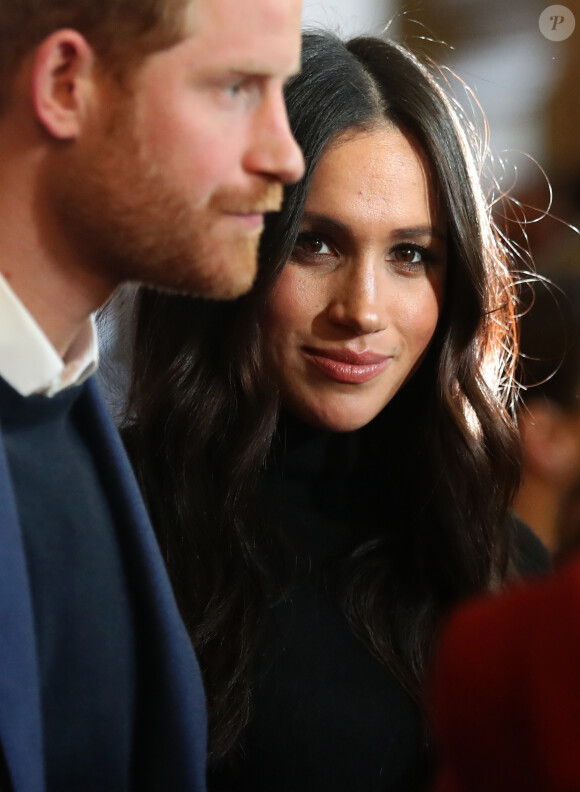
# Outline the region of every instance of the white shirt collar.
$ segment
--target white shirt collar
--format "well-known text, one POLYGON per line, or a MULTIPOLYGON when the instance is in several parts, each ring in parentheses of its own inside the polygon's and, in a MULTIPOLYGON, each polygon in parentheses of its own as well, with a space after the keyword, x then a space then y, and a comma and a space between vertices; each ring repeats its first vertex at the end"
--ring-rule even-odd
POLYGON ((98 345, 94 319, 92 316, 83 327, 68 352, 65 361, 60 357, 38 324, 10 287, 4 277, 0 273, 0 376, 24 397, 33 394, 52 396, 68 387, 81 384, 96 370, 98 363, 98 345))

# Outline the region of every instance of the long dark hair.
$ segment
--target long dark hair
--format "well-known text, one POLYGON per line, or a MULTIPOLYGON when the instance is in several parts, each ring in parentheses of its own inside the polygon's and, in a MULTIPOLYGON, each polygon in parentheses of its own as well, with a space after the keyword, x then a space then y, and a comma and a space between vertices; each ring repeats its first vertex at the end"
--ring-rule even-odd
POLYGON ((269 291, 293 250, 311 177, 326 146, 343 131, 369 128, 386 118, 416 139, 430 161, 439 198, 448 215, 448 273, 444 304, 436 337, 419 370, 383 413, 396 412, 401 433, 394 450, 405 509, 398 525, 364 540, 344 565, 348 572, 343 592, 343 609, 354 630, 418 700, 438 621, 455 601, 474 592, 498 586, 509 570, 509 538, 504 518, 519 476, 519 444, 512 414, 515 296, 507 258, 480 184, 479 141, 471 138, 433 72, 406 49, 389 41, 365 37, 343 43, 331 34, 313 33, 304 36, 302 72, 288 84, 286 96, 291 126, 306 158, 306 175, 300 183, 287 189, 282 213, 270 217, 261 243, 259 280, 250 294, 234 302, 218 304, 143 291, 139 303, 132 387, 125 434, 171 576, 176 595, 204 672, 210 721, 210 759, 222 759, 236 743, 250 712, 249 664, 269 598, 268 560, 279 548, 260 511, 259 482, 277 425, 278 395, 264 374, 259 316, 269 291))

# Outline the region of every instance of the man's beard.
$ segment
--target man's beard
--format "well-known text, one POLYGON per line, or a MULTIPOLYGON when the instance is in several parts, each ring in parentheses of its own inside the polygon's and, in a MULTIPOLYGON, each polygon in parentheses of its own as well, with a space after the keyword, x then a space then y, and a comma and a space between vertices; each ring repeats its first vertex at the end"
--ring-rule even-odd
POLYGON ((249 231, 226 215, 233 213, 261 213, 280 209, 283 191, 281 184, 256 178, 253 192, 242 194, 237 190, 224 188, 217 190, 205 205, 196 205, 153 163, 147 162, 129 118, 127 123, 118 124, 81 151, 69 149, 59 160, 57 177, 53 171, 51 189, 53 208, 62 230, 72 241, 81 265, 91 269, 92 274, 108 279, 113 287, 125 281, 135 281, 163 289, 218 299, 234 298, 248 291, 256 276, 260 230, 249 231))

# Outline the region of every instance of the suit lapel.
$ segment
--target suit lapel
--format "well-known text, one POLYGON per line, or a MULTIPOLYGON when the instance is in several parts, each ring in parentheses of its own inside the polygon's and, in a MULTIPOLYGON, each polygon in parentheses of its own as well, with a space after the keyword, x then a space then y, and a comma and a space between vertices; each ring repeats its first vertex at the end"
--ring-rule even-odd
MULTIPOLYGON (((186 789, 190 792, 205 792, 206 711, 199 668, 175 603, 163 562, 134 476, 118 434, 94 383, 90 381, 79 403, 80 416, 91 443, 115 516, 122 528, 121 542, 128 548, 137 607, 148 632, 147 650, 155 678, 154 724, 156 731, 153 737, 157 768, 151 775, 149 788, 186 789)), ((15 792, 44 792, 44 770, 39 682, 32 606, 21 532, 0 427, 0 740, 15 792)))
MULTIPOLYGON (((141 622, 147 633, 147 658, 150 668, 154 668, 155 728, 157 732, 154 742, 160 758, 165 757, 165 764, 159 764, 159 788, 184 789, 193 792, 205 790, 206 714, 201 677, 195 656, 177 608, 157 543, 131 467, 120 438, 94 381, 90 380, 80 405, 82 423, 89 435, 114 513, 122 528, 121 540, 130 560, 130 575, 141 622)), ((154 779, 150 778, 151 789, 158 788, 154 779)))
POLYGON ((32 606, 21 532, 2 437, 0 431, 0 739, 15 792, 43 792, 44 776, 39 682, 32 606))

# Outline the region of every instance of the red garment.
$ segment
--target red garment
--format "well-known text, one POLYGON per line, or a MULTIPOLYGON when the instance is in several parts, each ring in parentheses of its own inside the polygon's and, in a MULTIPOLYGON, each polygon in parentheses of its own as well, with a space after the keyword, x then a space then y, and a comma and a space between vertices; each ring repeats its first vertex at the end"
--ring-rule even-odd
POLYGON ((580 560, 575 560, 549 579, 519 587, 504 594, 475 601, 459 610, 444 632, 438 652, 433 685, 433 713, 442 767, 434 792, 580 792, 580 560))

